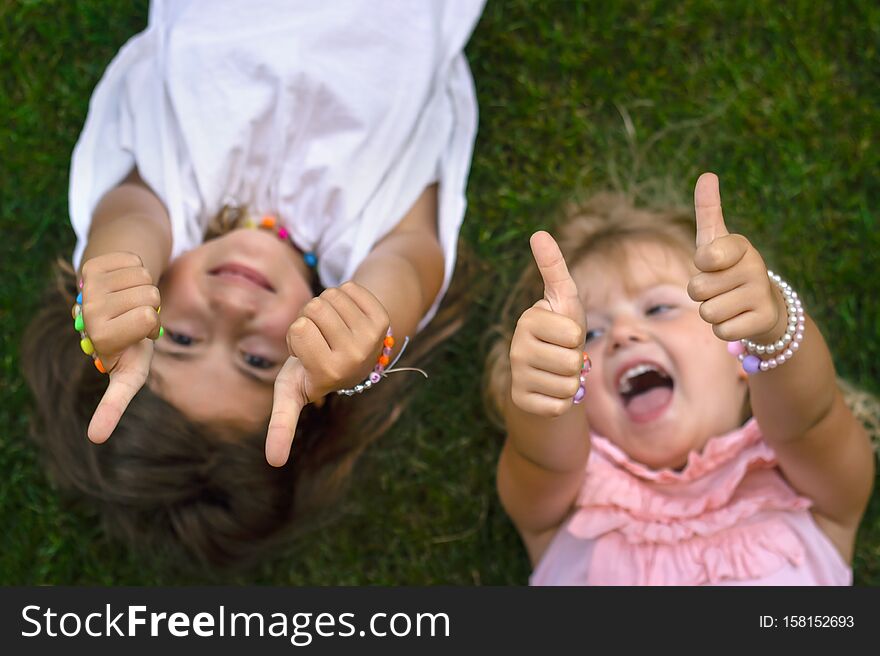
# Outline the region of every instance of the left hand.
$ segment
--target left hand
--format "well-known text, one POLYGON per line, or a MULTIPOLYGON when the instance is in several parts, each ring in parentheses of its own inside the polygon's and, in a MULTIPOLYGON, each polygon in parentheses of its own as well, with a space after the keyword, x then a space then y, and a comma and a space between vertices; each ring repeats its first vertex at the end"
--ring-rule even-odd
POLYGON ((745 338, 764 343, 775 341, 784 333, 786 315, 783 300, 768 277, 766 266, 761 255, 744 236, 727 232, 722 212, 718 178, 713 173, 704 173, 698 180, 695 187, 696 237, 696 249, 693 262, 700 272, 691 278, 687 290, 692 299, 701 303, 699 311, 701 317, 712 325, 714 333, 722 340, 733 341, 745 338))
POLYGON ((289 327, 287 339, 290 356, 276 378, 273 405, 267 437, 266 450, 267 461, 274 466, 282 466, 287 462, 300 413, 307 403, 318 401, 331 392, 362 382, 376 364, 390 321, 387 311, 369 290, 353 282, 346 282, 338 288, 329 288, 305 306, 300 317, 289 327))

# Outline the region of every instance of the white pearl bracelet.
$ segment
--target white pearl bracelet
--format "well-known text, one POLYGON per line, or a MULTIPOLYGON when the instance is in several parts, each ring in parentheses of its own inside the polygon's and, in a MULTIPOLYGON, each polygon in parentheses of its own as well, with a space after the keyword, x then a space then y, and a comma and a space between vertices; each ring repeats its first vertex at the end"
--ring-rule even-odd
POLYGON ((742 353, 738 354, 738 358, 747 372, 752 373, 773 369, 792 358, 799 348, 804 338, 805 324, 805 318, 801 300, 791 286, 778 275, 768 270, 768 277, 781 290, 786 305, 787 317, 787 327, 782 337, 774 343, 766 344, 759 344, 747 339, 740 339, 741 343, 749 355, 742 353), (766 359, 760 356, 773 356, 766 359))

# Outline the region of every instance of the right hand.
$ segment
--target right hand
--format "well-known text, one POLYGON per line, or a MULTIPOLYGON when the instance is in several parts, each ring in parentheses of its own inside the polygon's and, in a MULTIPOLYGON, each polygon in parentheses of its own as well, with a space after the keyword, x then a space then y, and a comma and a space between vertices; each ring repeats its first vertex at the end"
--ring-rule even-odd
POLYGON ((85 330, 105 368, 109 373, 110 383, 93 416, 88 429, 88 437, 92 442, 101 443, 108 439, 129 403, 146 381, 153 352, 152 340, 158 337, 160 326, 158 311, 161 301, 159 291, 139 256, 126 252, 112 252, 90 259, 82 266, 83 294, 82 310, 85 330))
POLYGON ((511 374, 511 395, 513 403, 523 411, 539 416, 554 417, 562 415, 573 407, 572 400, 579 387, 579 376, 583 361, 583 348, 586 330, 585 314, 576 285, 569 272, 558 245, 548 233, 541 231, 533 235, 530 241, 533 255, 544 282, 544 297, 523 313, 518 322, 512 340, 510 352, 511 374))
POLYGON ((327 289, 318 297, 311 300, 304 308, 301 316, 289 327, 287 339, 290 356, 276 378, 272 411, 266 442, 266 456, 269 464, 281 467, 287 462, 301 411, 307 403, 320 401, 324 396, 341 388, 351 387, 365 379, 377 362, 390 321, 389 315, 379 300, 366 288, 352 282, 346 282, 338 288, 327 289))

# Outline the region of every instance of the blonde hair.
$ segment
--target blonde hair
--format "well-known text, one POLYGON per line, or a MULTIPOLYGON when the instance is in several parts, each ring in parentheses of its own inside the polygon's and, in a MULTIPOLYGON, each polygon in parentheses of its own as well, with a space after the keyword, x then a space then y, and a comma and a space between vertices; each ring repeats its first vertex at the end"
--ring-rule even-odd
MULTIPOLYGON (((636 208, 630 196, 619 193, 601 192, 582 202, 569 204, 564 210, 561 224, 555 235, 570 272, 587 258, 599 256, 620 267, 625 281, 628 252, 625 247, 635 241, 659 243, 688 256, 695 251, 695 220, 692 210, 680 208, 656 209, 636 208)), ((494 424, 503 429, 502 411, 510 388, 509 350, 514 328, 519 315, 543 295, 543 282, 535 264, 530 261, 503 304, 499 322, 490 330, 489 337, 494 340, 488 354, 485 372, 484 401, 490 418, 494 424)), ((871 437, 876 450, 880 450, 880 401, 873 395, 838 377, 837 382, 847 404, 871 437)), ((747 401, 745 411, 749 412, 747 401)))

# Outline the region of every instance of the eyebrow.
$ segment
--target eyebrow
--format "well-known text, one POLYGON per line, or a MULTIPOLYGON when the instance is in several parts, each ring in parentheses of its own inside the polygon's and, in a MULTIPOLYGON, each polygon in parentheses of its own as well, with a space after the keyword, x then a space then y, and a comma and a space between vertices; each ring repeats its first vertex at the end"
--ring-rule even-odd
MULTIPOLYGON (((236 364, 235 369, 242 375, 253 380, 262 385, 274 385, 274 382, 260 376, 251 370, 236 364)), ((167 356, 179 361, 196 360, 198 356, 192 353, 154 349, 154 352, 167 356)))

